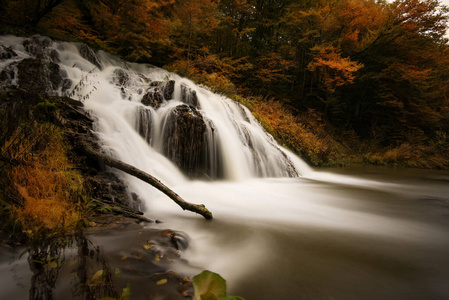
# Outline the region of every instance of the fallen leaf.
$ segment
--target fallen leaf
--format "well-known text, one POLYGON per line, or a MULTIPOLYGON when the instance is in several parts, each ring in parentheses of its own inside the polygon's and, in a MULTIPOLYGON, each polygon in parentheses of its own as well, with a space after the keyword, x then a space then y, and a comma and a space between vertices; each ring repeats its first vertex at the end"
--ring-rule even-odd
POLYGON ((167 279, 162 279, 156 282, 158 283, 155 284, 159 285, 162 285, 167 283, 167 279))
POLYGON ((103 275, 104 272, 102 268, 101 270, 98 270, 93 276, 91 280, 92 281, 97 281, 101 279, 103 275))

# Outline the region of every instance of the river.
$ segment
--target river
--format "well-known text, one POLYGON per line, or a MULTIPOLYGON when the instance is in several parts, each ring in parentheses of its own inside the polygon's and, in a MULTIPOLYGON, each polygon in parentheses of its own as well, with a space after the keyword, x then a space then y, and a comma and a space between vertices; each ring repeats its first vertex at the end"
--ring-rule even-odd
MULTIPOLYGON (((242 296, 248 300, 281 299, 449 299, 449 172, 372 168, 313 170, 302 160, 277 143, 261 126, 247 108, 175 74, 147 65, 128 63, 101 51, 96 52, 79 44, 53 41, 42 37, 31 38, 25 43, 24 38, 2 36, 0 42, 14 50, 16 55, 2 62, 0 68, 13 74, 19 61, 39 54, 58 63, 65 84, 57 90, 47 91, 59 95, 68 95, 83 102, 95 121, 95 130, 101 141, 103 152, 155 176, 189 202, 205 204, 214 215, 214 221, 206 221, 199 216, 182 210, 168 198, 145 183, 118 171, 114 171, 127 185, 129 192, 139 195, 147 218, 163 220, 163 224, 151 224, 151 228, 169 228, 185 232, 190 238, 190 246, 181 255, 186 261, 173 266, 176 271, 192 276, 207 268, 227 279, 229 293, 242 296), (201 180, 182 172, 182 167, 192 170, 201 180), (148 106, 148 99, 159 101, 148 106)), ((31 275, 25 257, 18 261, 14 253, 2 254, 0 299, 22 299, 29 289, 31 275)), ((14 75, 8 84, 17 84, 14 75)))
POLYGON ((154 200, 154 215, 164 211, 166 226, 187 232, 191 239, 191 247, 182 255, 190 262, 179 269, 193 274, 202 269, 209 269, 219 273, 227 279, 230 292, 248 299, 448 299, 449 295, 449 172, 376 168, 357 168, 320 171, 311 173, 309 178, 261 179, 238 183, 206 183, 198 182, 178 187, 177 191, 186 198, 205 204, 214 214, 215 219, 210 222, 185 214, 163 197, 154 200))

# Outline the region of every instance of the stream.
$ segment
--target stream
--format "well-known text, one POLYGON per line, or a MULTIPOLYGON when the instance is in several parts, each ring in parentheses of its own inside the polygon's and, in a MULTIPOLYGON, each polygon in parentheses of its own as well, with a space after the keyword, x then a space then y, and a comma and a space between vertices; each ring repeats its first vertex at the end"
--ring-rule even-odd
POLYGON ((360 168, 349 170, 345 169, 311 173, 309 178, 252 180, 241 183, 210 183, 196 182, 177 189, 184 197, 207 205, 214 213, 215 220, 209 222, 184 214, 165 199, 158 200, 157 211, 166 214, 167 222, 163 225, 187 232, 192 239, 190 248, 183 255, 189 262, 188 266, 179 266, 180 270, 194 273, 202 269, 209 269, 219 273, 227 279, 230 294, 239 295, 248 299, 447 299, 449 295, 449 194, 449 172, 379 168, 360 168))
MULTIPOLYGON (((206 221, 200 216, 182 210, 166 196, 140 180, 119 171, 113 171, 126 183, 129 192, 138 195, 146 218, 163 220, 163 224, 149 224, 148 228, 171 229, 185 233, 190 239, 190 246, 180 254, 184 260, 173 265, 173 270, 191 276, 205 269, 218 273, 228 281, 228 294, 242 296, 247 300, 284 299, 355 299, 449 299, 449 172, 438 171, 373 168, 314 170, 298 157, 277 143, 245 107, 175 74, 153 66, 129 63, 101 51, 94 51, 80 44, 54 41, 44 37, 24 38, 2 36, 0 42, 14 51, 15 55, 1 62, 0 69, 6 70, 11 79, 3 84, 16 85, 18 62, 31 57, 41 57, 58 65, 65 78, 58 90, 46 91, 58 95, 67 95, 82 102, 95 120, 95 131, 100 139, 103 152, 134 166, 158 178, 187 201, 205 205, 214 215, 214 221, 206 221)), ((25 254, 20 260, 17 252, 1 249, 0 270, 0 299, 26 299, 33 279, 25 254)), ((70 290, 71 273, 61 271, 55 285, 61 290, 70 290)), ((117 248, 117 241, 101 240, 104 249, 117 248)), ((83 249, 77 240, 78 249, 66 250, 74 257, 83 249)), ((62 292, 59 299, 70 299, 69 293, 62 292)), ((131 299, 140 299, 137 291, 131 299)))

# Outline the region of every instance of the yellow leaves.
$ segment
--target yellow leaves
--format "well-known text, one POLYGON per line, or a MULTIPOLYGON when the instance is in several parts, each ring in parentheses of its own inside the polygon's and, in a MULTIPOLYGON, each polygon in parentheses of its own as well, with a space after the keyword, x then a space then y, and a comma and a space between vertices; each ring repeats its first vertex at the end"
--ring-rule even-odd
POLYGON ((167 279, 162 279, 158 281, 155 283, 158 285, 163 285, 167 283, 168 282, 167 279))
POLYGON ((146 250, 152 250, 153 248, 150 244, 146 243, 147 244, 143 244, 143 248, 146 250))
POLYGON ((98 270, 93 276, 90 281, 93 282, 98 282, 102 280, 104 274, 104 270, 102 269, 100 270, 98 270))

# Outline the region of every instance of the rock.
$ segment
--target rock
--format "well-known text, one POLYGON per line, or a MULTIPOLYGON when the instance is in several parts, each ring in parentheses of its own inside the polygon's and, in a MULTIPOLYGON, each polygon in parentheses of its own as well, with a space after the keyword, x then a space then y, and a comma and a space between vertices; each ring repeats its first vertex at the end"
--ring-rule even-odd
POLYGON ((81 44, 78 49, 82 57, 90 62, 94 65, 100 70, 102 70, 102 66, 97 56, 97 53, 92 49, 88 46, 84 44, 81 44))
POLYGON ((31 38, 24 40, 23 45, 26 51, 33 56, 39 59, 51 60, 56 63, 60 62, 58 52, 54 49, 49 48, 52 44, 52 40, 47 37, 35 36, 31 37, 31 38))
POLYGON ((142 98, 141 103, 147 106, 150 106, 154 108, 157 109, 164 100, 164 97, 161 90, 160 89, 156 87, 147 91, 142 98))
POLYGON ((17 64, 18 76, 18 86, 21 88, 30 92, 39 93, 48 93, 52 94, 62 86, 63 79, 60 73, 59 65, 53 62, 40 59, 28 58, 21 61, 17 64))
POLYGON ((206 147, 205 142, 206 124, 201 114, 194 107, 186 105, 179 105, 173 109, 167 119, 164 135, 164 145, 163 150, 165 155, 170 159, 189 176, 199 176, 207 173, 206 167, 205 150, 206 147))
POLYGON ((140 135, 150 144, 151 144, 152 131, 152 123, 153 119, 151 110, 147 108, 140 107, 139 109, 138 107, 137 114, 136 123, 135 127, 140 135))
POLYGON ((116 69, 114 72, 115 76, 113 79, 113 81, 117 86, 124 87, 127 83, 129 80, 129 75, 122 69, 116 69))
POLYGON ((114 82, 116 86, 120 88, 122 98, 125 99, 127 98, 125 87, 127 87, 130 80, 130 78, 129 74, 122 69, 116 69, 114 72, 113 84, 114 82))
POLYGON ((90 178, 89 179, 89 184, 93 193, 94 198, 109 200, 113 202, 117 202, 123 204, 128 204, 129 200, 126 186, 114 173, 106 172, 99 172, 90 178))
POLYGON ((12 85, 15 78, 15 73, 13 69, 9 66, 0 72, 0 90, 4 90, 7 87, 12 85))
POLYGON ((173 96, 175 86, 175 82, 174 80, 170 80, 166 82, 162 85, 163 94, 165 99, 166 100, 171 100, 173 96))
POLYGON ((199 108, 198 96, 197 95, 196 91, 191 89, 185 85, 183 84, 181 84, 181 100, 182 102, 187 104, 188 105, 196 107, 194 108, 199 108))
POLYGON ((13 57, 17 56, 17 55, 11 47, 5 47, 5 46, 0 44, 0 60, 4 60, 13 58, 13 57))

